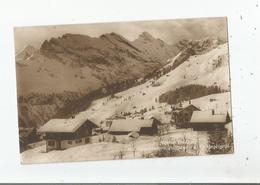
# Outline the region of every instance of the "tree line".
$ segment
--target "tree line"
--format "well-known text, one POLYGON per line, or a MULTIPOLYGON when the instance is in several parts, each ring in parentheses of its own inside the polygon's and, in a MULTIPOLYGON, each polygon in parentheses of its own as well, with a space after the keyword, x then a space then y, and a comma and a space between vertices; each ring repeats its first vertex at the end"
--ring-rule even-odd
POLYGON ((169 104, 175 104, 180 102, 181 101, 186 101, 192 99, 197 98, 208 95, 213 94, 219 93, 223 92, 220 87, 216 86, 208 86, 193 84, 185 86, 176 89, 173 91, 169 91, 159 96, 159 102, 165 102, 169 104))

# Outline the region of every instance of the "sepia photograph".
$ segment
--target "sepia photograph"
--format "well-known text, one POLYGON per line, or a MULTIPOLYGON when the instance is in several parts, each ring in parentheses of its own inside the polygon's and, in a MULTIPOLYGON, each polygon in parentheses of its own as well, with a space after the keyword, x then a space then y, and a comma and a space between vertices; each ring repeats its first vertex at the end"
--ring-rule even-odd
POLYGON ((196 18, 169 20, 153 20, 130 22, 120 22, 62 25, 14 27, 14 30, 19 137, 21 164, 87 161, 156 158, 165 157, 192 157, 205 155, 234 154, 232 122, 230 74, 228 40, 228 21, 226 17, 212 17, 210 18, 196 18))

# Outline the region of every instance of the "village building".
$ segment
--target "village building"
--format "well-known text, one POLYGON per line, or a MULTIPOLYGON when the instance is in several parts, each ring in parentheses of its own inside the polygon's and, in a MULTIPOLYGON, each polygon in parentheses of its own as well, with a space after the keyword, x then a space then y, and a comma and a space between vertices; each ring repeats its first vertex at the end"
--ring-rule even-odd
POLYGON ((98 127, 96 124, 88 119, 79 119, 73 118, 69 119, 53 119, 49 121, 37 131, 44 134, 44 138, 46 141, 46 151, 55 150, 53 149, 60 150, 61 150, 80 145, 84 144, 89 143, 92 135, 92 131, 93 129, 98 127))
POLYGON ((113 120, 113 121, 109 130, 110 135, 111 134, 118 135, 126 135, 132 132, 136 132, 140 135, 157 135, 158 133, 158 128, 161 123, 160 124, 159 120, 153 119, 124 119, 120 120, 113 120))
POLYGON ((171 121, 170 117, 166 116, 164 116, 154 115, 150 117, 150 119, 154 119, 155 123, 157 123, 158 127, 157 125, 158 130, 158 134, 161 135, 168 133, 168 132, 170 129, 170 121, 171 121))
POLYGON ((182 128, 186 127, 186 123, 190 121, 192 116, 192 113, 195 111, 200 111, 200 109, 194 105, 190 103, 188 105, 184 106, 181 105, 181 104, 178 106, 174 106, 172 109, 172 118, 173 122, 176 126, 178 128, 182 128))
POLYGON ((158 115, 153 115, 148 118, 153 120, 155 124, 160 125, 162 124, 162 118, 158 115))
POLYGON ((126 119, 124 116, 120 116, 116 114, 117 115, 110 116, 112 117, 107 118, 103 121, 101 121, 100 126, 100 128, 96 129, 97 131, 101 133, 104 133, 110 130, 108 129, 110 128, 113 121, 113 120, 117 120, 126 119))
POLYGON ((194 111, 191 118, 190 122, 188 123, 188 127, 191 128, 196 131, 206 131, 220 129, 225 129, 225 125, 231 121, 231 119, 228 113, 228 112, 225 114, 215 114, 215 111, 213 110, 211 111, 194 111))

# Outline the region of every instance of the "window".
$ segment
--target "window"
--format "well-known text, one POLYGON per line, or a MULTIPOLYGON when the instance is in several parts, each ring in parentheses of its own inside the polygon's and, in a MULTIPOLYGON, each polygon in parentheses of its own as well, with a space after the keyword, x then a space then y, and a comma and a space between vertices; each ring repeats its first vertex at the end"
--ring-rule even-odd
POLYGON ((55 142, 53 141, 48 141, 48 146, 54 146, 55 144, 55 142))
POLYGON ((68 144, 72 144, 72 141, 68 141, 68 144))
POLYGON ((89 138, 85 138, 85 143, 88 143, 90 141, 89 138))
POLYGON ((76 143, 81 143, 82 141, 82 139, 78 139, 80 140, 76 140, 76 143))

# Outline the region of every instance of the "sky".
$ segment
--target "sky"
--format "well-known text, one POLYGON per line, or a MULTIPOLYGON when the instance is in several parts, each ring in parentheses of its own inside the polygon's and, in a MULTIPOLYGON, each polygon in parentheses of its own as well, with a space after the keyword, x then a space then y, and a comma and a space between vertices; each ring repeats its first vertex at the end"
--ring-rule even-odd
POLYGON ((53 37, 57 37, 61 36, 66 33, 82 34, 87 35, 93 37, 98 37, 105 33, 109 33, 114 32, 119 34, 131 41, 136 39, 144 31, 148 32, 156 38, 160 38, 161 39, 169 44, 174 44, 183 39, 199 39, 207 37, 219 37, 223 39, 227 40, 227 25, 226 18, 222 17, 217 18, 208 18, 186 19, 167 20, 149 21, 125 22, 102 23, 86 24, 62 25, 38 26, 15 27, 14 31, 15 41, 15 48, 16 52, 18 52, 28 45, 31 45, 39 49, 44 40, 48 40, 53 37))

